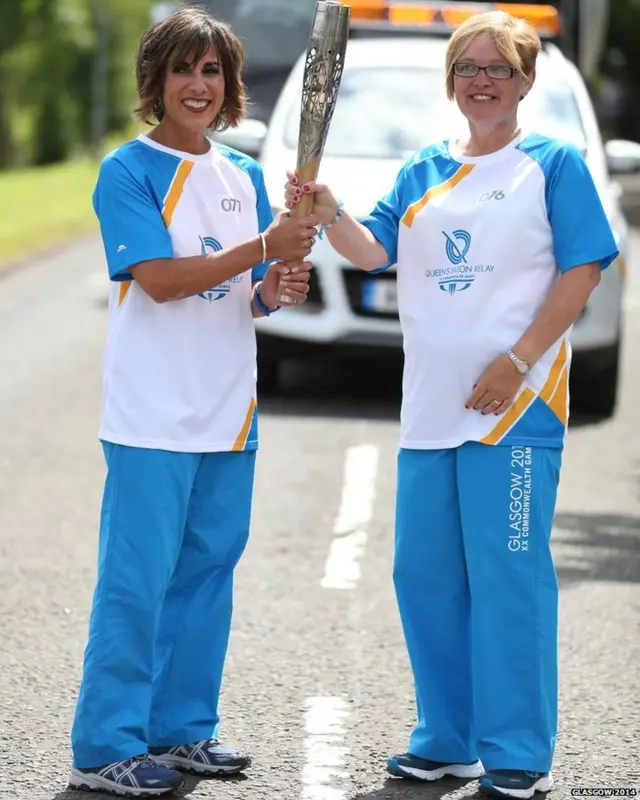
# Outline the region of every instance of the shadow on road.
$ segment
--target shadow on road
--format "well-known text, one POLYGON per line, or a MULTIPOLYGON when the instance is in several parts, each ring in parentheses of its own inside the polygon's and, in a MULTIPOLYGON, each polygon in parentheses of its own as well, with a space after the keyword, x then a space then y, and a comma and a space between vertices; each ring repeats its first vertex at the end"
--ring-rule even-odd
POLYGON ((465 781, 452 778, 448 778, 432 783, 389 778, 383 787, 370 792, 355 795, 353 800, 439 800, 455 791, 465 790, 463 794, 458 794, 455 796, 461 800, 468 798, 479 798, 484 796, 479 793, 477 781, 465 781))
POLYGON ((561 584, 568 584, 585 581, 624 582, 640 583, 640 518, 634 516, 617 514, 558 513, 554 520, 553 544, 563 547, 563 555, 557 567, 558 578, 561 584), (563 564, 566 545, 569 554, 573 545, 576 549, 576 557, 571 559, 569 564, 563 564))
POLYGON ((342 364, 313 362, 309 363, 296 360, 290 360, 282 364, 280 383, 276 391, 266 391, 258 384, 258 394, 261 413, 283 416, 328 417, 399 421, 400 411, 402 370, 401 363, 385 363, 384 368, 377 368, 373 362, 342 364))

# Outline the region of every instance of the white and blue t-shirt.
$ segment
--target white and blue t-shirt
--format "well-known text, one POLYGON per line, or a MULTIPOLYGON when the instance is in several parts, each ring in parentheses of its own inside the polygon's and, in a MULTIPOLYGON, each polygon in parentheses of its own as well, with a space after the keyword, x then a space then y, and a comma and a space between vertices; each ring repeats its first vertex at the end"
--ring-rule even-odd
POLYGON ((269 226, 272 216, 260 166, 251 158, 216 143, 204 156, 171 150, 142 135, 109 154, 102 163, 94 195, 94 209, 98 215, 111 282, 109 324, 104 363, 104 383, 100 438, 117 444, 182 452, 231 451, 257 449, 256 368, 256 340, 251 308, 252 281, 263 277, 267 267, 265 263, 195 296, 158 305, 132 279, 130 269, 138 263, 154 259, 180 258, 215 252, 250 239, 269 226))
POLYGON ((468 441, 562 447, 568 419, 568 377, 571 353, 567 331, 530 370, 512 406, 501 417, 464 408, 476 380, 491 362, 514 345, 535 318, 558 276, 573 267, 598 261, 604 270, 617 256, 616 244, 587 165, 576 148, 536 134, 518 137, 501 150, 481 157, 463 157, 451 141, 420 150, 403 167, 392 190, 363 222, 383 245, 389 257, 387 267, 397 262, 398 304, 404 339, 405 361, 401 423, 401 447, 417 449, 451 448, 468 441))

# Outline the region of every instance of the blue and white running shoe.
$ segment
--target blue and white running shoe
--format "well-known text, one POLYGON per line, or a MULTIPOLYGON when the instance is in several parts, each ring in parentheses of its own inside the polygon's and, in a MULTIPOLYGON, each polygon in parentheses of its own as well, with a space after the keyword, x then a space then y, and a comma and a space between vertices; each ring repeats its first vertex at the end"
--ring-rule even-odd
POLYGON ((74 789, 89 791, 98 791, 131 798, 159 797, 175 791, 183 785, 183 778, 179 773, 160 764, 147 756, 140 756, 109 764, 103 767, 83 769, 72 767, 69 786, 74 789))
POLYGON ((493 770, 486 773, 480 780, 480 791, 486 794, 499 797, 520 798, 528 799, 533 797, 536 792, 548 792, 553 789, 554 783, 551 773, 546 773, 508 769, 504 770, 493 770))
POLYGON ((447 776, 451 776, 464 779, 477 778, 484 774, 483 766, 479 760, 467 763, 454 763, 433 761, 420 758, 409 753, 392 756, 388 759, 387 770, 390 774, 398 777, 409 778, 425 781, 435 781, 447 776))
POLYGON ((155 760, 167 767, 189 773, 210 776, 234 774, 243 770, 251 764, 251 758, 245 753, 225 746, 215 739, 206 739, 195 743, 167 748, 150 748, 150 753, 155 760))

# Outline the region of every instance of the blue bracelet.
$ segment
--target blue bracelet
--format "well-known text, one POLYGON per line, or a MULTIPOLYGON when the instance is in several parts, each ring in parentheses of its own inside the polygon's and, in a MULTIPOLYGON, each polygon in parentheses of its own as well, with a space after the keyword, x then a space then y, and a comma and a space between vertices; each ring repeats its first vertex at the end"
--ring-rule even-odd
POLYGON ((268 316, 281 308, 279 305, 274 308, 269 308, 264 302, 261 296, 260 292, 261 282, 255 287, 253 296, 258 309, 264 316, 268 316))
POLYGON ((340 201, 336 214, 332 220, 332 221, 325 225, 321 225, 318 232, 318 238, 322 239, 324 235, 324 231, 327 231, 336 224, 344 213, 344 205, 342 201, 340 201))

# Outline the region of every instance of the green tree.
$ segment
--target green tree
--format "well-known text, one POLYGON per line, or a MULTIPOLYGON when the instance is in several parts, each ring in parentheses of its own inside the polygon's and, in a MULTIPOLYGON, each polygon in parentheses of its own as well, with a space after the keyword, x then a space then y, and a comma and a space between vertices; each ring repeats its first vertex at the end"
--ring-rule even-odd
POLYGON ((0 0, 0 170, 17 162, 45 164, 59 161, 90 145, 98 152, 100 136, 124 128, 130 118, 130 110, 135 97, 134 60, 136 46, 141 32, 149 23, 152 0, 0 0))
POLYGON ((32 97, 35 105, 35 119, 33 161, 37 164, 48 164, 67 159, 81 139, 79 128, 79 107, 76 94, 76 85, 71 81, 76 61, 95 47, 86 0, 35 0, 37 7, 37 18, 32 25, 32 34, 35 44, 34 72, 41 78, 33 83, 32 97))
POLYGON ((32 3, 27 0, 14 0, 14 2, 0 3, 0 169, 6 168, 12 163, 14 155, 14 141, 10 110, 11 100, 11 83, 8 62, 9 55, 21 42, 25 34, 29 17, 32 12, 32 3))

